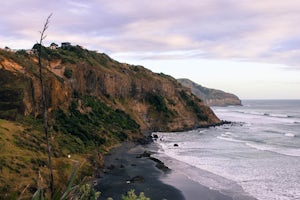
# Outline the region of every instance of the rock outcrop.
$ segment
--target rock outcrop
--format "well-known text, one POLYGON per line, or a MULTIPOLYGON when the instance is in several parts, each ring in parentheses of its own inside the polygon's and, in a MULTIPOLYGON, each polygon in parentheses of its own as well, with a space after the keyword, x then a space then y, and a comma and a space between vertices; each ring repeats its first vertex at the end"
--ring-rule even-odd
POLYGON ((202 100, 209 106, 223 106, 238 105, 242 105, 240 100, 236 95, 224 92, 224 91, 213 89, 207 88, 200 85, 188 79, 178 79, 178 82, 182 84, 184 86, 191 89, 192 93, 202 100))
MULTIPOLYGON (((172 131, 186 129, 215 124, 220 122, 211 109, 203 102, 190 92, 187 88, 183 87, 173 78, 164 74, 156 74, 142 67, 120 63, 110 58, 109 56, 84 49, 78 46, 72 46, 69 50, 62 49, 52 50, 45 48, 43 50, 44 75, 48 109, 50 113, 59 110, 68 113, 73 102, 76 102, 77 110, 81 113, 89 113, 90 106, 81 106, 83 100, 78 97, 87 96, 91 96, 107 105, 115 110, 121 110, 127 114, 140 125, 142 131, 150 130, 161 131, 172 131)), ((37 117, 41 115, 41 89, 39 84, 37 60, 36 55, 30 55, 23 51, 19 51, 16 53, 0 50, 0 118, 15 119, 19 116, 29 115, 37 117)))

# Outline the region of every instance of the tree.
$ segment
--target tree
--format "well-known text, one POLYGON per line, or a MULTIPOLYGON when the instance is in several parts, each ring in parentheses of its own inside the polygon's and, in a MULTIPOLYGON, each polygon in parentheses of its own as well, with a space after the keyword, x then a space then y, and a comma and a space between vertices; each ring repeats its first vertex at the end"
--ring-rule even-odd
POLYGON ((43 40, 47 37, 45 33, 48 28, 50 20, 50 19, 52 15, 51 13, 47 18, 42 30, 41 32, 40 30, 40 39, 38 43, 38 57, 39 73, 39 77, 42 95, 43 116, 43 127, 46 139, 47 148, 48 162, 48 167, 50 174, 50 179, 49 186, 51 198, 52 199, 54 195, 54 180, 52 163, 51 154, 51 148, 49 138, 48 118, 47 104, 46 101, 46 94, 45 90, 43 72, 42 53, 43 40))

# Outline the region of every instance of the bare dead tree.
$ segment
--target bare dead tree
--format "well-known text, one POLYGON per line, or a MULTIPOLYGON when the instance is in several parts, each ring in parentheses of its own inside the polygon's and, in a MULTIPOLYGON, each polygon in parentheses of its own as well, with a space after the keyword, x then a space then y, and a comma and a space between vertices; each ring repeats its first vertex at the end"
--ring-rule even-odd
POLYGON ((42 56, 42 52, 43 40, 48 36, 44 34, 48 28, 52 14, 52 12, 47 18, 42 30, 41 32, 40 30, 40 39, 38 43, 38 57, 39 73, 39 77, 41 88, 42 96, 43 116, 43 127, 46 138, 47 149, 48 161, 48 167, 50 174, 50 179, 49 186, 51 198, 52 200, 54 193, 54 180, 52 163, 51 154, 51 147, 49 139, 48 117, 48 111, 47 107, 46 94, 44 82, 43 69, 42 56))

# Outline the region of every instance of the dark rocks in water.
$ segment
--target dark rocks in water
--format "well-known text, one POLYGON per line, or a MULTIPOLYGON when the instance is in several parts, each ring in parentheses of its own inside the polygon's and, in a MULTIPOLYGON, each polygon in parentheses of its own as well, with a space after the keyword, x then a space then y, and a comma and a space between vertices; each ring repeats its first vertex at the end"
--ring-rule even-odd
POLYGON ((153 134, 152 138, 157 139, 158 139, 158 135, 157 134, 153 134))
POLYGON ((149 158, 151 156, 152 152, 148 151, 144 151, 143 153, 135 157, 138 158, 143 158, 144 157, 149 158))
POLYGON ((131 183, 143 183, 145 180, 143 176, 138 175, 134 177, 129 180, 131 183))
POLYGON ((122 164, 121 163, 120 168, 124 168, 126 167, 122 164))
POLYGON ((112 163, 111 165, 106 168, 110 170, 116 169, 115 168, 115 167, 112 163))
POLYGON ((167 172, 171 170, 163 163, 163 162, 158 159, 152 157, 148 158, 152 160, 155 162, 156 162, 156 167, 164 172, 167 172))
POLYGON ((136 140, 136 143, 143 145, 149 144, 153 141, 151 136, 146 136, 148 137, 143 137, 136 140))
POLYGON ((177 144, 172 145, 175 147, 176 147, 180 146, 177 144))

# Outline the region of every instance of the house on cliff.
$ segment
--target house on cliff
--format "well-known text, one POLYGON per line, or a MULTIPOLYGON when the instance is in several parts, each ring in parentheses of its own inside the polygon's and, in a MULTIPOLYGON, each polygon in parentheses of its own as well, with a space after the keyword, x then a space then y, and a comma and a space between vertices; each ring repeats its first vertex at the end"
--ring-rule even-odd
POLYGON ((50 43, 52 44, 48 47, 52 50, 57 50, 59 46, 55 43, 50 43))

